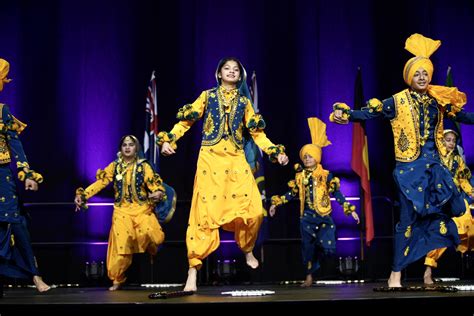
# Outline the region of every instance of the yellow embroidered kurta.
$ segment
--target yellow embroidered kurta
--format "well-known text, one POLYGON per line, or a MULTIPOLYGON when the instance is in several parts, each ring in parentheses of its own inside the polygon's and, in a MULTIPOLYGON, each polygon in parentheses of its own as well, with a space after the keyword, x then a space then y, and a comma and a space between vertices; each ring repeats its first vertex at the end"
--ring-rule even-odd
MULTIPOLYGON (((471 209, 467 208, 468 210, 461 216, 452 218, 456 224, 461 242, 456 249, 462 253, 463 253, 469 250, 474 250, 474 220, 471 213, 471 209)), ((458 166, 455 172, 454 181, 459 190, 467 197, 471 195, 473 188, 469 180, 471 179, 471 173, 464 160, 461 155, 451 155, 447 156, 456 161, 458 166)), ((453 161, 443 161, 449 169, 453 166, 453 161)))
MULTIPOLYGON (((203 259, 219 247, 219 227, 235 232, 235 239, 239 247, 245 252, 250 252, 253 248, 263 216, 263 208, 260 194, 250 167, 245 158, 244 149, 238 149, 230 137, 221 139, 217 144, 209 146, 201 146, 197 164, 191 207, 186 239, 188 254, 189 266, 199 268, 203 259)), ((263 131, 258 130, 249 132, 256 143, 263 151, 268 152, 268 148, 275 145, 268 139, 263 131)), ((200 119, 205 112, 208 100, 208 91, 204 91, 192 105, 193 111, 197 112, 200 119)), ((177 141, 192 125, 193 121, 179 121, 173 128, 170 133, 174 134, 177 141)), ((251 117, 255 114, 251 103, 247 100, 243 122, 245 127, 251 117)), ((221 87, 226 104, 231 104, 230 100, 238 95, 236 90, 228 91, 221 87)), ((234 109, 224 108, 224 112, 229 113, 234 109)))
MULTIPOLYGON (((446 156, 442 158, 443 164, 452 172, 454 167, 454 182, 458 188, 465 196, 469 196, 473 189, 469 181, 470 177, 471 177, 470 172, 461 156, 451 151, 446 156)), ((452 218, 456 225, 461 242, 457 247, 457 251, 464 253, 469 250, 474 250, 474 220, 472 216, 470 208, 466 206, 467 211, 462 216, 454 217, 452 218)), ((437 262, 447 248, 445 247, 430 251, 425 258, 425 265, 437 268, 437 262)), ((468 204, 467 200, 465 198, 466 204, 468 204)))
MULTIPOLYGON (((124 190, 124 194, 119 202, 115 202, 109 238, 109 242, 107 254, 107 266, 109 278, 116 283, 123 283, 126 279, 125 272, 132 262, 132 257, 133 253, 142 253, 146 251, 152 255, 156 254, 158 245, 164 241, 164 234, 160 225, 154 213, 153 208, 154 204, 149 201, 141 202, 133 194, 130 196, 128 190, 124 190)), ((114 180, 114 174, 116 162, 112 162, 105 168, 103 177, 92 184, 85 189, 86 200, 99 192, 114 180)), ((154 178, 154 171, 148 163, 142 163, 145 181, 142 186, 146 186, 149 192, 156 192, 161 186, 157 183, 150 180, 154 178)), ((130 184, 134 183, 133 179, 136 163, 132 163, 127 168, 125 172, 122 176, 124 180, 124 184, 130 184)))

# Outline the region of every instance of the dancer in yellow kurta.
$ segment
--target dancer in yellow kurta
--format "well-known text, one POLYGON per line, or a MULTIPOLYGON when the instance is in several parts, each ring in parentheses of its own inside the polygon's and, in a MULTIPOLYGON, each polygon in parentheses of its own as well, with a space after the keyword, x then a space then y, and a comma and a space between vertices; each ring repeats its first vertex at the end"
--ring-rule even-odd
POLYGON ((197 291, 196 279, 197 271, 202 266, 202 260, 218 248, 220 243, 219 228, 234 232, 236 242, 245 255, 247 264, 252 268, 258 268, 258 262, 252 252, 263 217, 263 208, 260 194, 250 167, 245 158, 243 147, 244 133, 248 132, 258 146, 269 156, 271 161, 285 165, 289 162, 282 145, 275 145, 268 139, 263 131, 265 123, 260 115, 255 114, 250 100, 245 96, 246 82, 246 73, 241 63, 236 58, 225 58, 220 61, 216 71, 217 87, 203 92, 194 103, 184 106, 177 115, 179 121, 169 133, 160 132, 158 142, 164 155, 175 154, 176 142, 192 125, 198 118, 204 118, 202 143, 197 164, 192 201, 186 239, 189 265, 188 276, 184 291, 197 291))
MULTIPOLYGON (((453 175, 454 182, 468 204, 473 205, 474 189, 471 183, 471 173, 457 147, 458 134, 453 130, 447 128, 444 132, 444 143, 447 150, 447 154, 441 158, 443 163, 453 175)), ((457 247, 457 251, 464 253, 469 250, 474 250, 474 221, 470 209, 461 216, 452 218, 458 228, 458 232, 461 242, 457 247)), ((447 248, 443 247, 430 251, 425 258, 425 262, 426 268, 424 274, 424 283, 430 285, 434 283, 432 276, 432 268, 436 268, 439 259, 447 248)))
POLYGON ((154 256, 157 252, 157 248, 164 240, 164 234, 156 216, 154 212, 154 204, 166 198, 165 191, 160 177, 146 160, 140 157, 141 150, 139 142, 135 136, 127 135, 122 138, 120 144, 120 151, 116 160, 111 163, 103 170, 99 169, 97 173, 97 181, 92 184, 85 189, 80 188, 76 190, 76 211, 85 207, 86 200, 98 193, 113 181, 115 194, 113 215, 107 254, 107 265, 108 277, 113 281, 113 285, 108 289, 112 291, 119 290, 126 279, 125 273, 132 262, 133 254, 147 252, 154 256))

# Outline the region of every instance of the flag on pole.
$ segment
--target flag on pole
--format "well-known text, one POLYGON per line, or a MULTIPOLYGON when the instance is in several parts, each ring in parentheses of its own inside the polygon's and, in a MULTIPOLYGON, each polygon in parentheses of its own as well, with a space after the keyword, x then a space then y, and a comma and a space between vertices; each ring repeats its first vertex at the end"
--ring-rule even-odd
MULTIPOLYGON (((447 129, 451 129, 455 131, 458 135, 458 139, 457 143, 458 145, 458 149, 462 150, 461 126, 460 126, 459 122, 452 120, 449 119, 444 121, 444 128, 447 129)), ((451 66, 448 66, 447 72, 446 83, 445 85, 448 87, 453 87, 454 83, 451 69, 452 70, 451 66)), ((461 152, 461 155, 463 155, 463 152, 461 152)))
MULTIPOLYGON (((159 170, 159 147, 156 142, 158 133, 157 98, 157 88, 155 71, 153 71, 148 86, 146 100, 146 117, 143 147, 145 158, 152 166, 157 173, 159 170)), ((158 220, 162 225, 170 221, 174 214, 176 208, 177 196, 175 190, 163 181, 163 185, 165 189, 166 199, 164 199, 155 205, 154 210, 158 220)))
MULTIPOLYGON (((250 135, 247 138, 244 148, 246 159, 250 166, 262 199, 264 219, 260 227, 259 233, 255 245, 258 249, 268 237, 269 232, 268 229, 268 216, 266 208, 266 200, 265 179, 263 165, 263 153, 253 140, 250 135)), ((255 71, 254 71, 251 78, 250 97, 255 113, 259 114, 258 101, 258 96, 257 79, 255 71)), ((261 256, 260 260, 264 262, 263 248, 261 248, 261 256)))
POLYGON ((257 82, 256 73, 255 70, 252 74, 251 79, 252 85, 251 83, 250 91, 251 99, 255 113, 259 113, 258 102, 258 93, 257 82))
MULTIPOLYGON (((361 191, 361 198, 360 202, 362 219, 365 224, 366 245, 369 246, 374 237, 374 230, 371 195, 370 178, 368 152, 368 145, 365 127, 365 122, 357 122, 353 124, 352 151, 352 157, 351 166, 355 173, 360 177, 361 191)), ((359 67, 358 70, 355 85, 355 93, 354 110, 361 110, 364 101, 362 81, 361 70, 359 67)))
POLYGON ((453 81, 452 73, 451 72, 451 68, 452 70, 451 66, 448 66, 447 73, 446 82, 446 86, 448 87, 452 87, 454 86, 453 81))
POLYGON ((145 157, 152 165, 158 172, 159 153, 159 149, 156 143, 158 132, 157 102, 157 97, 156 80, 155 71, 153 71, 149 83, 147 91, 146 104, 146 121, 144 137, 143 146, 145 157))
MULTIPOLYGON (((257 186, 261 194, 262 201, 266 202, 265 180, 263 166, 263 154, 260 148, 258 148, 252 138, 250 138, 246 145, 245 150, 247 160, 252 169, 254 176, 256 180, 257 186)), ((255 114, 259 114, 258 102, 258 95, 257 80, 255 71, 254 71, 251 78, 252 84, 250 90, 250 95, 255 114)))

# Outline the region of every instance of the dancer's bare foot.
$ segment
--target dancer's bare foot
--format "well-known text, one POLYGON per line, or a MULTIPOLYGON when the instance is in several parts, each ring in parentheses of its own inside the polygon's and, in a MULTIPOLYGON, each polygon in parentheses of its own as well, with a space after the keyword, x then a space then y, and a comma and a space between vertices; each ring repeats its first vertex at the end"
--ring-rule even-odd
POLYGON ((191 291, 196 292, 197 290, 197 284, 196 286, 197 278, 197 269, 193 267, 190 267, 188 271, 188 277, 184 288, 183 291, 191 291))
POLYGON ((45 292, 50 290, 52 288, 44 282, 41 277, 36 275, 36 276, 33 277, 33 281, 36 287, 39 292, 45 292))
POLYGON ((245 254, 246 261, 247 265, 251 267, 252 269, 256 269, 259 265, 259 263, 257 259, 254 256, 252 252, 249 252, 245 254))
POLYGON ((396 272, 392 271, 390 276, 388 280, 388 287, 394 287, 394 288, 398 287, 402 287, 401 282, 401 272, 396 272))
POLYGON ((306 277, 305 281, 299 286, 303 287, 311 287, 313 283, 313 278, 311 274, 308 274, 306 277))
POLYGON ((122 283, 115 283, 115 281, 111 287, 110 286, 108 290, 110 291, 114 291, 121 290, 122 288, 122 283))
POLYGON ((434 284, 434 280, 432 278, 432 270, 430 266, 426 266, 426 270, 425 270, 423 278, 424 280, 424 284, 427 285, 432 285, 434 284))

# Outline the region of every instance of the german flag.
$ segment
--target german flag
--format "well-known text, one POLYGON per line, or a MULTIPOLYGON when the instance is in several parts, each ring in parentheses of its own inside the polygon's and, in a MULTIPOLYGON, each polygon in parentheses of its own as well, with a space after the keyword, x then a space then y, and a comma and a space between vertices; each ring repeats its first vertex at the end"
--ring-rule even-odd
MULTIPOLYGON (((361 190, 361 198, 360 202, 362 223, 365 224, 365 229, 366 245, 369 246, 374 237, 374 231, 372 207, 369 166, 368 145, 365 127, 365 122, 354 122, 353 125, 352 148, 352 157, 351 166, 355 173, 360 177, 361 190)), ((361 69, 359 67, 358 70, 355 85, 355 93, 354 110, 360 110, 364 103, 361 69)))

